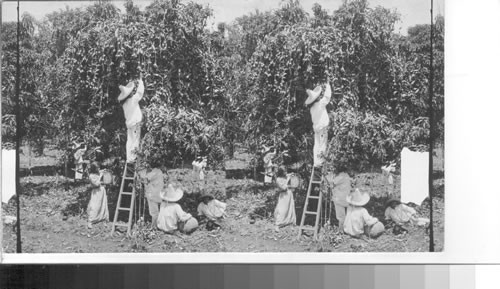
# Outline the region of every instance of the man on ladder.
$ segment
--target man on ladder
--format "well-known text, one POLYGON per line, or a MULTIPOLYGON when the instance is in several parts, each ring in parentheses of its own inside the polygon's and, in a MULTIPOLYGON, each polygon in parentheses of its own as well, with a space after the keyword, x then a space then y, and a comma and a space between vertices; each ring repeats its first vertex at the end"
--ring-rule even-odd
POLYGON ((299 229, 299 236, 302 235, 302 230, 308 228, 304 228, 304 224, 306 215, 315 215, 315 224, 313 229, 315 239, 317 239, 318 224, 320 215, 322 200, 321 186, 323 178, 322 175, 322 168, 324 161, 323 155, 326 153, 328 141, 328 127, 330 122, 326 106, 330 102, 332 93, 330 83, 326 82, 317 86, 316 86, 314 90, 306 90, 308 97, 305 102, 305 105, 310 107, 311 118, 313 123, 314 137, 313 160, 313 167, 307 193, 306 201, 304 207, 301 222, 299 229), (316 210, 308 210, 309 202, 313 199, 317 200, 316 210), (311 193, 313 192, 318 192, 317 195, 311 193))
POLYGON ((135 194, 136 170, 136 152, 139 148, 140 142, 141 127, 143 116, 139 103, 144 94, 145 88, 141 75, 138 79, 131 81, 125 86, 120 85, 119 88, 121 92, 118 99, 123 108, 127 130, 126 155, 126 162, 122 178, 118 200, 112 227, 112 234, 114 231, 116 226, 127 226, 127 234, 130 235, 132 223, 132 217, 134 209, 135 194), (124 225, 117 224, 118 220, 119 211, 128 212, 128 223, 124 225), (130 196, 130 201, 129 206, 125 205, 122 205, 122 196, 130 196), (132 191, 126 191, 128 187, 132 187, 132 191))
POLYGON ((139 147, 140 141, 141 127, 143 116, 139 103, 143 96, 145 88, 141 78, 130 82, 125 86, 120 85, 119 87, 121 92, 117 100, 122 104, 126 123, 127 131, 126 154, 127 163, 135 163, 136 157, 136 151, 139 147))
MULTIPOLYGON (((313 152, 314 158, 313 160, 315 171, 321 172, 321 169, 324 161, 323 154, 326 153, 328 138, 328 127, 330 122, 328 113, 326 107, 331 99, 331 94, 332 94, 330 85, 328 82, 317 86, 314 90, 306 90, 308 97, 305 102, 305 105, 310 107, 311 118, 313 123, 314 137, 314 145, 313 152)), ((317 177, 316 179, 320 178, 319 174, 317 177)))

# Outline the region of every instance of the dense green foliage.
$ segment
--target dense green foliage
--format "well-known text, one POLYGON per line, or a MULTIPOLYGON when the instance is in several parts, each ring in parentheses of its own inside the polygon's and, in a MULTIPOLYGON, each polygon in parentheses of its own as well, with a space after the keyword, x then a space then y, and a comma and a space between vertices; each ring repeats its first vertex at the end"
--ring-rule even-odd
MULTIPOLYGON (((23 14, 20 26, 20 80, 20 96, 22 112, 21 117, 24 121, 21 125, 22 130, 19 135, 22 137, 28 135, 30 136, 29 140, 34 144, 38 144, 36 152, 39 152, 43 147, 43 142, 44 138, 52 129, 50 113, 51 102, 46 93, 47 84, 45 80, 47 75, 47 69, 46 68, 50 54, 45 50, 43 44, 37 41, 34 37, 34 21, 29 14, 23 14)), ((14 107, 15 107, 14 96, 16 92, 16 68, 17 54, 16 50, 17 46, 17 23, 7 23, 2 25, 1 41, 2 45, 2 132, 3 142, 14 142, 16 128, 14 107)))
MULTIPOLYGON (((397 158, 402 146, 426 145, 429 134, 427 112, 429 52, 429 25, 418 25, 409 29, 407 37, 393 32, 399 16, 396 12, 380 7, 370 8, 366 0, 349 1, 331 14, 315 3, 312 16, 306 13, 298 0, 286 1, 279 10, 245 14, 231 23, 220 23, 215 31, 207 30, 207 21, 211 15, 210 7, 177 0, 156 0, 142 11, 129 0, 122 11, 110 2, 100 2, 83 9, 68 9, 50 14, 41 22, 24 20, 21 64, 24 128, 23 137, 32 142, 43 143, 44 138, 55 140, 64 148, 74 136, 81 137, 91 146, 102 146, 105 156, 124 156, 125 130, 122 110, 117 100, 120 86, 142 74, 146 88, 145 96, 141 102, 144 114, 142 154, 146 161, 156 161, 171 166, 191 161, 197 154, 209 155, 209 163, 219 165, 225 157, 231 157, 235 143, 242 143, 255 153, 263 142, 274 143, 280 152, 288 151, 289 155, 281 159, 286 163, 311 161, 313 131, 309 111, 303 104, 306 98, 305 91, 319 81, 329 80, 334 92, 329 108, 331 120, 328 157, 331 163, 362 169, 397 158)), ((12 100, 14 95, 15 55, 15 24, 6 24, 2 29, 2 50, 3 135, 7 140, 13 136, 12 100)), ((435 34, 435 106, 439 123, 438 138, 443 137, 444 57, 444 19, 438 16, 435 34)))
MULTIPOLYGON (((302 18, 294 22, 281 19, 285 13, 278 13, 268 22, 281 24, 261 39, 248 63, 249 88, 245 87, 245 92, 249 94, 247 103, 249 115, 245 127, 251 143, 259 144, 267 139, 273 141, 283 149, 289 149, 292 157, 289 161, 293 162, 312 149, 312 132, 309 111, 303 106, 306 88, 312 89, 315 83, 327 79, 332 84, 334 95, 329 109, 332 122, 330 129, 330 143, 328 156, 333 164, 341 164, 357 170, 396 159, 403 146, 425 145, 428 140, 429 127, 427 117, 428 62, 423 61, 428 53, 425 48, 415 49, 412 38, 402 40, 402 36, 392 32, 399 16, 394 12, 380 7, 369 8, 366 1, 351 1, 330 15, 318 5, 313 6, 314 16, 302 18)), ((295 13, 301 9, 297 1, 291 1, 286 8, 295 13)), ((437 93, 437 104, 442 104, 443 94, 437 93)), ((260 23, 263 15, 256 14, 253 21, 260 23)), ((443 75, 438 73, 436 79, 442 87, 443 75)), ((442 38, 443 31, 438 30, 437 35, 442 38)), ((436 105, 437 110, 441 112, 444 107, 436 105)), ((249 26, 246 17, 243 25, 249 26)), ((444 64, 437 62, 441 69, 444 64)), ((256 35, 250 30, 249 35, 256 35)))

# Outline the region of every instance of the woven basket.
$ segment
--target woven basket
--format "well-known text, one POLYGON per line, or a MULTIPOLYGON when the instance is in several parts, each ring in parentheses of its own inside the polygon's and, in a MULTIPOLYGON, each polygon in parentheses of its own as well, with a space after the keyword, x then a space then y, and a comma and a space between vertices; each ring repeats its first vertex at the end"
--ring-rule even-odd
POLYGON ((301 186, 302 185, 302 181, 301 178, 297 175, 293 173, 291 174, 290 174, 288 182, 288 187, 293 188, 297 188, 301 186))
POLYGON ((102 174, 102 183, 105 185, 111 185, 113 182, 113 176, 112 172, 108 170, 104 170, 102 174))

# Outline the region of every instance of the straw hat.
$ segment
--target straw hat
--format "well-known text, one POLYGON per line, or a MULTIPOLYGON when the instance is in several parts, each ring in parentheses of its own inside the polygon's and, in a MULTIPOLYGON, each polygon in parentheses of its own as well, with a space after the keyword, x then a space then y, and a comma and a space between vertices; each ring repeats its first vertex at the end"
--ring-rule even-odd
POLYGON ((182 198, 183 196, 183 190, 179 188, 174 187, 172 184, 169 184, 166 189, 166 191, 162 191, 161 194, 161 198, 166 201, 171 202, 176 202, 182 198))
POLYGON ((131 81, 125 86, 120 85, 119 88, 121 92, 118 98, 121 99, 128 97, 133 90, 135 86, 134 81, 131 81))
POLYGON ((203 193, 199 196, 199 200, 202 201, 206 198, 209 198, 211 200, 215 198, 212 194, 207 193, 203 193))
POLYGON ((364 206, 370 199, 370 198, 369 194, 365 193, 363 193, 358 189, 357 189, 352 193, 351 193, 346 197, 346 201, 350 204, 356 206, 364 206))
POLYGON ((312 103, 321 95, 322 89, 321 85, 317 85, 314 90, 312 90, 306 89, 306 94, 307 92, 308 97, 305 102, 305 105, 308 105, 312 103))
POLYGON ((401 204, 401 201, 395 198, 390 198, 392 199, 389 199, 385 204, 386 209, 388 207, 393 203, 396 202, 398 205, 401 204))

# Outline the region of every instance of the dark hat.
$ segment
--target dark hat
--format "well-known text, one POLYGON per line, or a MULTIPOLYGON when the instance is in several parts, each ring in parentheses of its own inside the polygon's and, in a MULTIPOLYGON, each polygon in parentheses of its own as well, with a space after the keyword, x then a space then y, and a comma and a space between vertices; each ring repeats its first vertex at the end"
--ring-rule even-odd
POLYGON ((392 203, 396 202, 398 205, 401 204, 401 201, 395 198, 390 198, 385 204, 385 206, 386 208, 390 206, 392 203))
POLYGON ((202 201, 206 198, 209 198, 211 200, 215 198, 212 194, 207 193, 203 193, 199 196, 199 200, 202 201))

